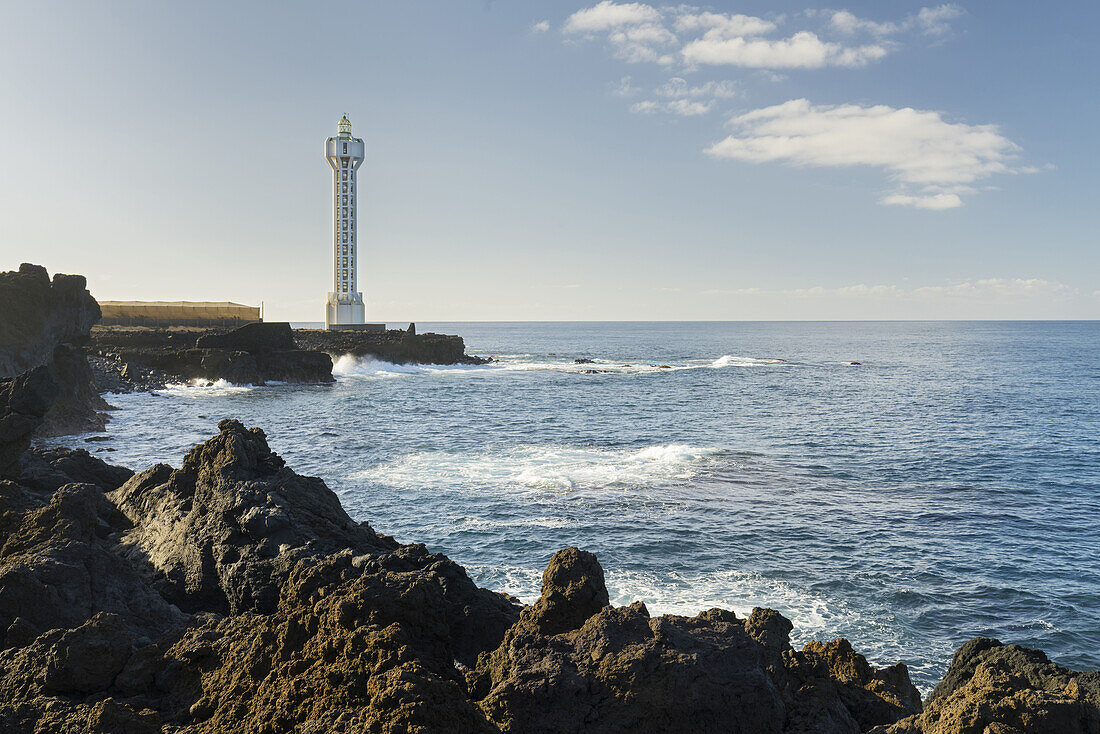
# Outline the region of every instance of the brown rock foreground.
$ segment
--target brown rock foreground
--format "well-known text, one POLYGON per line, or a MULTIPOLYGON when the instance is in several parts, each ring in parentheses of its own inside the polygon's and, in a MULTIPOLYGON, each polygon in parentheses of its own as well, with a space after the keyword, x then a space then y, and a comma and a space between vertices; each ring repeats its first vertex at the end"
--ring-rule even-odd
POLYGON ((717 608, 693 617, 651 617, 643 604, 611 608, 601 568, 594 555, 571 547, 555 554, 546 570, 539 602, 526 608, 499 594, 476 587, 459 565, 418 545, 402 545, 349 517, 322 480, 296 475, 269 448, 262 431, 223 420, 219 434, 191 451, 177 470, 161 464, 134 475, 74 450, 29 450, 0 483, 0 732, 310 733, 333 732, 663 732, 975 734, 1100 732, 1100 677, 1059 668, 1038 652, 979 638, 960 648, 948 673, 923 707, 903 663, 876 670, 844 640, 790 648, 790 622, 773 610, 756 609, 747 620, 717 608))

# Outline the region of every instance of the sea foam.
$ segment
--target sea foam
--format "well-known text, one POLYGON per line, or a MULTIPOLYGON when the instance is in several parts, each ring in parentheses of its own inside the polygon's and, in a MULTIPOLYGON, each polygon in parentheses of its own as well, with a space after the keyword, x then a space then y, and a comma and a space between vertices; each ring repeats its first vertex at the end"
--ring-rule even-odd
POLYGON ((349 354, 335 358, 332 372, 337 378, 356 379, 379 379, 418 376, 460 375, 477 376, 523 372, 555 372, 587 376, 598 375, 643 375, 705 369, 717 369, 790 365, 785 360, 773 358, 758 358, 723 355, 715 359, 704 358, 679 361, 652 361, 625 362, 594 358, 579 363, 574 360, 527 354, 503 355, 491 363, 480 365, 397 364, 365 356, 361 357, 349 354))
POLYGON ((518 446, 487 449, 469 452, 425 451, 409 454, 395 460, 382 463, 358 473, 356 479, 400 487, 429 487, 442 482, 473 487, 483 486, 562 490, 641 486, 664 482, 688 480, 705 470, 709 461, 723 453, 722 449, 676 444, 655 445, 641 449, 606 449, 556 445, 524 444, 518 446))

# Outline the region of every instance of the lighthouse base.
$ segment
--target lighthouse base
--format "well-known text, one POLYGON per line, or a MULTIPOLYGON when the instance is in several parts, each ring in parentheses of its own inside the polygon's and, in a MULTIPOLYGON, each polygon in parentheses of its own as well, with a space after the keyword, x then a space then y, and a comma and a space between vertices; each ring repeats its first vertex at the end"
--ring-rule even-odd
POLYGON ((365 307, 361 293, 339 293, 329 292, 326 305, 325 329, 341 329, 376 328, 380 325, 369 325, 365 323, 365 307))

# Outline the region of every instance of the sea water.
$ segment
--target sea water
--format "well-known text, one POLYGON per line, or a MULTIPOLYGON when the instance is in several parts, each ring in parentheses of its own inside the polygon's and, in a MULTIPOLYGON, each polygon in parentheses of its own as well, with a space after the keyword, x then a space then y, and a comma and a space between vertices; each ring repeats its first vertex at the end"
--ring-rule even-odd
POLYGON ((335 385, 247 387, 220 383, 117 396, 106 442, 66 441, 138 470, 159 461, 178 466, 188 447, 214 434, 219 420, 230 416, 265 430, 271 444, 296 472, 323 477, 352 516, 403 542, 422 542, 462 563, 477 583, 531 601, 538 596, 541 571, 554 551, 572 544, 595 552, 604 566, 613 604, 644 600, 651 613, 693 614, 715 606, 746 614, 755 606, 773 606, 794 621, 794 642, 845 637, 877 665, 905 661, 923 691, 939 680, 956 646, 977 635, 1041 648, 1063 665, 1096 668, 1100 657, 1100 322, 895 322, 891 323, 492 323, 418 324, 419 330, 462 334, 469 352, 497 359, 486 366, 401 366, 346 357, 335 360, 335 385))

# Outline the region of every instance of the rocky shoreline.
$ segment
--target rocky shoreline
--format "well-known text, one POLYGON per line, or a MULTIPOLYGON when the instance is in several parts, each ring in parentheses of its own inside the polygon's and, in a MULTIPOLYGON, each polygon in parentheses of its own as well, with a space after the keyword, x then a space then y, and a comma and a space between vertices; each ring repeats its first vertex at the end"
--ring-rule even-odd
MULTIPOLYGON (((82 450, 31 446, 76 373, 56 367, 58 349, 89 333, 84 283, 56 276, 43 293, 67 294, 44 320, 0 327, 0 353, 7 361, 0 382, 0 731, 113 733, 530 732, 740 732, 744 734, 1099 734, 1100 673, 1063 669, 1037 651, 978 637, 958 649, 942 681, 923 702, 903 663, 875 668, 844 639, 791 647, 791 622, 772 609, 755 609, 747 619, 717 608, 692 616, 651 616, 643 603, 612 607, 596 556, 576 548, 564 548, 548 560, 539 599, 531 606, 475 585, 461 566, 419 544, 401 544, 369 524, 351 519, 322 479, 298 475, 269 447, 264 432, 229 419, 218 424, 217 434, 189 451, 178 468, 160 464, 137 471, 106 464, 82 450)), ((201 349, 260 354, 216 339, 167 352, 201 349)), ((23 274, 39 285, 45 271, 23 274)))

